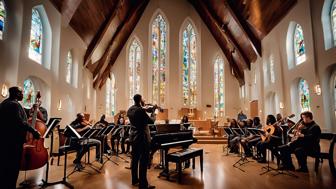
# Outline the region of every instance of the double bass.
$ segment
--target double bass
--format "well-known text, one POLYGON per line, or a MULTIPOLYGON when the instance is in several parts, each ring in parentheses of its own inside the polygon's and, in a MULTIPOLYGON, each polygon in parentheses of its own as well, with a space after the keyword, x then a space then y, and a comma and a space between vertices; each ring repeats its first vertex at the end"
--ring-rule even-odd
MULTIPOLYGON (((26 141, 23 146, 23 151, 21 161, 20 170, 24 171, 37 169, 43 167, 48 161, 48 152, 44 145, 44 138, 41 137, 40 139, 34 139, 33 135, 29 132, 27 132, 26 139, 26 141)), ((39 107, 39 104, 41 96, 39 91, 38 90, 36 97, 36 101, 34 101, 38 104, 36 105, 32 117, 28 119, 28 122, 30 126, 34 128, 43 136, 46 132, 47 128, 44 122, 38 119, 37 118, 38 111, 39 107)))

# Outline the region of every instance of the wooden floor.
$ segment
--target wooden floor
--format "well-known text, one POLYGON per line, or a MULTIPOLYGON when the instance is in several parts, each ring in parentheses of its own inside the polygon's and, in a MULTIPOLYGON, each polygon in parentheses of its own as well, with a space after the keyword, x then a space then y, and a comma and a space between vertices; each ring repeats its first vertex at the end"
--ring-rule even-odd
MULTIPOLYGON (((299 178, 295 178, 285 175, 272 176, 273 172, 260 176, 259 174, 263 171, 262 166, 267 165, 253 162, 247 164, 241 167, 245 172, 233 167, 232 164, 240 158, 232 154, 226 157, 222 151, 222 145, 216 144, 196 144, 192 147, 203 148, 205 153, 204 160, 204 170, 203 175, 201 175, 198 158, 196 159, 196 170, 188 169, 184 170, 182 185, 173 181, 169 181, 157 177, 161 170, 151 168, 148 173, 148 177, 149 183, 160 189, 199 189, 203 188, 210 189, 259 189, 264 188, 281 189, 285 188, 294 189, 336 188, 336 180, 330 173, 327 160, 324 162, 317 176, 313 169, 313 158, 308 158, 309 173, 295 173, 299 178)), ((86 189, 125 189, 136 188, 131 186, 130 170, 124 167, 129 167, 129 163, 125 163, 123 160, 113 157, 113 160, 118 162, 119 166, 109 162, 105 166, 100 174, 94 173, 90 175, 83 173, 74 173, 68 180, 75 188, 86 189)), ((55 164, 51 166, 50 175, 50 180, 55 181, 62 178, 63 170, 63 166, 56 166, 55 164)), ((32 171, 27 173, 27 179, 36 182, 42 178, 43 169, 32 171)), ((68 167, 69 172, 73 169, 72 162, 75 154, 71 154, 69 158, 70 165, 68 167)), ((61 185, 47 187, 49 188, 62 189, 67 187, 61 185)), ((18 183, 22 182, 25 174, 21 171, 18 183)), ((153 163, 158 163, 157 155, 153 163)), ((63 158, 60 163, 63 165, 63 158)), ((271 166, 275 166, 272 162, 271 166)))

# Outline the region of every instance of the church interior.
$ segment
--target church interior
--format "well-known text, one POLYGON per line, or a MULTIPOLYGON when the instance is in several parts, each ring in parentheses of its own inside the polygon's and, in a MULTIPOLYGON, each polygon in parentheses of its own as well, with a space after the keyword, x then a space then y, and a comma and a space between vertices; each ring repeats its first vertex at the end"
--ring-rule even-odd
MULTIPOLYGON (((5 165, 10 169, 11 165, 5 161, 13 159, 12 152, 20 157, 18 162, 13 164, 19 170, 14 188, 75 188, 88 189, 113 188, 117 189, 140 188, 195 188, 199 189, 272 188, 336 188, 336 154, 336 0, 0 0, 0 114, 1 142, 8 149, 1 152, 1 176, 6 176, 5 165), (12 127, 19 127, 15 119, 21 120, 28 132, 23 138, 12 127), (140 181, 134 179, 134 163, 140 158, 140 181), (11 116, 21 113, 10 110, 10 99, 25 116, 11 116), (141 166, 145 166, 148 181, 143 185, 141 166), (144 133, 141 141, 136 142, 137 132, 144 133), (21 91, 22 100, 12 94, 21 91), (45 157, 41 156, 39 144, 45 151, 45 157), (15 144, 10 141, 21 141, 20 136, 24 142, 15 144), (29 154, 31 150, 36 150, 36 155, 29 154), (39 131, 41 123, 45 128, 39 131)), ((1 185, 7 180, 1 177, 0 188, 12 189, 9 184, 1 185)))

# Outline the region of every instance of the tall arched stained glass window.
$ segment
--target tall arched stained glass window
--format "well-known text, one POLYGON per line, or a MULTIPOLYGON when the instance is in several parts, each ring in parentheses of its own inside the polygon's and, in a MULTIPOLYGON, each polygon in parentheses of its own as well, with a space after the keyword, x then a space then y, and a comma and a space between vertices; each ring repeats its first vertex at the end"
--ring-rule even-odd
POLYGON ((296 65, 298 65, 302 63, 306 60, 306 53, 304 39, 302 27, 298 24, 296 24, 294 32, 294 41, 295 61, 296 65))
POLYGON ((5 26, 6 12, 4 2, 1 0, 0 1, 0 40, 4 39, 3 38, 3 35, 5 26))
POLYGON ((30 34, 29 56, 29 58, 35 61, 40 64, 42 63, 42 50, 43 34, 43 30, 42 21, 39 13, 37 9, 32 9, 31 29, 30 34))
POLYGON ((336 0, 334 0, 331 7, 331 24, 333 35, 334 44, 336 47, 336 0))
POLYGON ((153 68, 152 76, 152 99, 154 104, 163 105, 165 101, 166 74, 167 49, 167 25, 165 20, 161 14, 158 14, 154 20, 152 24, 152 70, 153 68))
POLYGON ((184 106, 195 107, 197 102, 196 99, 197 95, 196 93, 197 85, 196 74, 197 68, 196 70, 197 64, 196 55, 197 51, 196 40, 197 40, 195 31, 192 25, 189 23, 185 29, 183 30, 182 47, 183 52, 182 73, 182 80, 183 102, 184 106))
POLYGON ((310 102, 309 87, 307 81, 303 79, 300 79, 299 84, 299 90, 300 106, 301 112, 305 111, 309 111, 310 109, 310 102))
POLYGON ((23 98, 22 103, 24 108, 30 109, 35 102, 35 96, 36 96, 35 92, 35 88, 33 83, 30 79, 26 79, 24 82, 23 87, 23 98))
POLYGON ((72 55, 71 51, 68 51, 66 65, 66 82, 70 84, 71 83, 72 71, 72 66, 73 62, 72 55))
POLYGON ((222 117, 224 114, 224 61, 222 57, 221 56, 217 56, 214 63, 214 92, 215 116, 218 117, 222 117))
POLYGON ((129 105, 132 105, 133 103, 133 96, 136 94, 140 93, 140 73, 141 55, 142 54, 141 49, 139 42, 135 39, 134 39, 130 47, 129 52, 129 66, 128 70, 129 78, 129 105))

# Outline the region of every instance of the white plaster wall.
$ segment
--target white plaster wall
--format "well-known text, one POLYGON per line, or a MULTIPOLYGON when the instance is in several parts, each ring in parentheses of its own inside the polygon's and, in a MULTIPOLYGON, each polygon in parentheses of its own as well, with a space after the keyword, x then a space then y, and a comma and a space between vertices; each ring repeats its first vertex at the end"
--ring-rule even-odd
POLYGON ((64 126, 74 119, 77 112, 82 112, 86 109, 87 112, 91 113, 91 118, 95 119, 96 111, 95 93, 92 87, 92 75, 87 70, 83 68, 83 57, 87 47, 71 27, 62 26, 62 19, 61 15, 49 1, 39 0, 25 1, 13 0, 5 1, 7 10, 6 29, 3 40, 0 43, 0 77, 0 84, 6 83, 9 86, 17 85, 22 86, 23 82, 26 78, 33 78, 36 82, 36 88, 40 89, 42 93, 43 106, 47 108, 50 117, 60 117, 63 119, 60 125, 64 126), (44 66, 40 65, 28 58, 28 51, 30 36, 31 14, 32 8, 38 5, 42 5, 45 11, 50 24, 52 36, 46 36, 46 38, 51 39, 51 52, 46 59, 50 61, 50 69, 45 68, 44 66), (65 67, 67 52, 71 49, 73 53, 74 73, 73 85, 68 84, 65 80, 65 67), (58 105, 60 99, 62 102, 62 110, 58 110, 58 105), (86 95, 88 90, 91 93, 90 98, 86 95))

